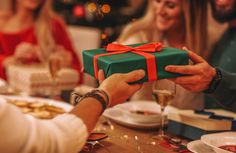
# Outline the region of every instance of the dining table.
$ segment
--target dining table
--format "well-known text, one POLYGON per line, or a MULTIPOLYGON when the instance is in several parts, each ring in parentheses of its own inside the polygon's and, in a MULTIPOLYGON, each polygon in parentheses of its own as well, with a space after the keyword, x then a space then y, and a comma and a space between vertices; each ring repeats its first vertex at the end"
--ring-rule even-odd
POLYGON ((176 140, 179 142, 174 144, 166 139, 159 141, 153 139, 153 136, 158 133, 158 128, 148 129, 140 129, 127 127, 119 124, 102 116, 99 120, 93 132, 96 133, 100 132, 104 133, 108 135, 108 137, 102 140, 93 142, 87 142, 83 150, 81 153, 91 152, 92 153, 190 153, 190 151, 186 149, 186 145, 190 140, 176 136, 170 133, 166 133, 171 140, 176 140))
MULTIPOLYGON (((153 139, 154 135, 158 134, 158 127, 146 129, 134 128, 128 127, 120 124, 104 116, 101 116, 94 129, 93 133, 104 133, 108 136, 106 138, 98 141, 87 141, 86 145, 85 145, 80 153, 191 153, 187 149, 186 144, 191 141, 191 140, 177 136, 167 132, 166 133, 171 140, 177 140, 178 143, 172 143, 174 142, 167 139, 160 141, 153 139)), ((18 98, 27 100, 32 99, 36 100, 38 98, 30 97, 12 96, 13 100, 18 98)), ((50 101, 51 100, 43 99, 42 100, 50 101)), ((62 99, 59 100, 63 101, 62 99)))

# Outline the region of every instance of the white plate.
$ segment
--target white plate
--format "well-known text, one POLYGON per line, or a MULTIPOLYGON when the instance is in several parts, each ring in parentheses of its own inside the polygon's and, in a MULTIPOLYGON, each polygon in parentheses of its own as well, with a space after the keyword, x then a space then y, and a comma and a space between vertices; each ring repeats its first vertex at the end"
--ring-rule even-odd
POLYGON ((229 145, 236 145, 236 132, 223 132, 219 133, 203 135, 201 138, 201 141, 212 148, 216 153, 232 153, 232 152, 224 150, 224 149, 219 148, 220 146, 229 145))
POLYGON ((192 141, 187 144, 187 147, 191 152, 196 153, 215 153, 215 151, 209 146, 205 144, 199 140, 194 140, 196 141, 192 141))
MULTIPOLYGON (((137 101, 133 102, 129 102, 115 106, 115 107, 108 109, 102 115, 122 125, 133 128, 144 129, 152 129, 160 126, 160 122, 159 120, 156 122, 137 122, 137 120, 134 120, 134 116, 128 111, 133 110, 145 110, 154 112, 158 113, 160 112, 160 108, 158 104, 156 102, 150 101, 137 101)), ((175 109, 171 107, 167 107, 165 113, 165 115, 168 111, 172 110, 171 111, 175 109)))
POLYGON ((0 95, 0 98, 8 99, 13 100, 20 100, 28 102, 34 102, 38 101, 40 102, 44 102, 51 105, 63 108, 66 112, 69 112, 73 107, 73 106, 67 103, 55 100, 54 100, 43 98, 30 97, 26 96, 10 96, 0 95))

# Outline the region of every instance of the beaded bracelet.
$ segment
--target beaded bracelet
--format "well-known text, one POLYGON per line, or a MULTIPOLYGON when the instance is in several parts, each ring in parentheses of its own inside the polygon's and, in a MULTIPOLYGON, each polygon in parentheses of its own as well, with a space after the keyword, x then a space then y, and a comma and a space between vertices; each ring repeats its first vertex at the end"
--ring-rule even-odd
POLYGON ((73 98, 71 103, 74 105, 76 105, 82 100, 89 97, 92 98, 96 99, 102 106, 102 112, 108 107, 110 106, 109 97, 107 93, 105 91, 96 89, 97 90, 92 90, 92 91, 87 93, 83 96, 81 97, 78 93, 74 92, 76 93, 72 93, 72 98, 73 98), (105 95, 106 99, 106 100, 101 96, 102 95, 100 94, 105 95))

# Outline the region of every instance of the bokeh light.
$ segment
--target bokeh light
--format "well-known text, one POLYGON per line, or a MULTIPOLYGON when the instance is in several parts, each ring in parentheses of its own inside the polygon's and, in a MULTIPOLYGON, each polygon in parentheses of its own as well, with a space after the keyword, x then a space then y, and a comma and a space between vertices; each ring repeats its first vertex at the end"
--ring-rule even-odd
POLYGON ((87 7, 88 11, 92 13, 96 11, 97 9, 97 5, 96 4, 92 2, 93 3, 89 3, 87 7))
POLYGON ((107 39, 107 36, 104 32, 103 34, 102 32, 101 37, 102 40, 107 39))
POLYGON ((105 4, 103 5, 102 5, 101 9, 103 13, 108 13, 112 10, 111 9, 110 5, 106 4, 105 4))
POLYGON ((73 14, 75 17, 79 17, 80 18, 85 16, 85 11, 83 6, 81 5, 76 5, 73 9, 73 14))

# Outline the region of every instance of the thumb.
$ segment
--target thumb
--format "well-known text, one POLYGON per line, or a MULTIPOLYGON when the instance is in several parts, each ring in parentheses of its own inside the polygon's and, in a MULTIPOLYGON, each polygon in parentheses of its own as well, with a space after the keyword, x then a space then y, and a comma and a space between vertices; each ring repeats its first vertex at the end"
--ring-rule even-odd
POLYGON ((98 73, 98 77, 99 83, 100 85, 104 80, 105 79, 104 72, 101 68, 98 73))
POLYGON ((141 70, 135 70, 131 72, 124 74, 123 73, 124 77, 125 82, 133 82, 137 81, 141 79, 145 76, 145 71, 140 69, 141 70))

